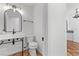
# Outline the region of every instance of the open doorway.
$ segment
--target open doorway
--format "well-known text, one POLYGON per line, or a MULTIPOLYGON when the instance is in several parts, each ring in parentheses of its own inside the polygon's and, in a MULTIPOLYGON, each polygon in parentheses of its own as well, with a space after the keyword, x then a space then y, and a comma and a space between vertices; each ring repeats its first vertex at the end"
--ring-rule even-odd
POLYGON ((78 14, 79 10, 79 6, 78 8, 79 4, 78 3, 74 4, 76 3, 71 4, 70 2, 68 5, 67 3, 68 10, 67 8, 68 11, 67 16, 66 23, 67 37, 67 55, 70 56, 79 56, 79 21, 78 17, 79 13, 78 14))

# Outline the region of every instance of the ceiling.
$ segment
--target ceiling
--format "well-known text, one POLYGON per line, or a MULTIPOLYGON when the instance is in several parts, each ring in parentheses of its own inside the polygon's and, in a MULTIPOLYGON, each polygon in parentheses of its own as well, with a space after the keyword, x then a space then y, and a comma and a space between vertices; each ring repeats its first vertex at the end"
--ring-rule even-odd
POLYGON ((16 7, 22 6, 35 6, 37 4, 35 3, 11 3, 10 4, 18 6, 16 7))

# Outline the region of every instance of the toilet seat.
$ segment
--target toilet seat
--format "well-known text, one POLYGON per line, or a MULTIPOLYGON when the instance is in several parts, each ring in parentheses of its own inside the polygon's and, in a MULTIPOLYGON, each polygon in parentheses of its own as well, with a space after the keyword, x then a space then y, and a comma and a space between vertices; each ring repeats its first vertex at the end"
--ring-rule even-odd
POLYGON ((30 50, 31 49, 36 49, 37 47, 37 42, 29 42, 28 46, 30 50))

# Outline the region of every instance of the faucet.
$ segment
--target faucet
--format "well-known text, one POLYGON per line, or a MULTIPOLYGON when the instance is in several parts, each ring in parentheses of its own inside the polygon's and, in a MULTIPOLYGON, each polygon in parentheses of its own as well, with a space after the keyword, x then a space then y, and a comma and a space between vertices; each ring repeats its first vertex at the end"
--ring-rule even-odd
MULTIPOLYGON (((15 39, 14 38, 12 42, 14 46, 15 43, 15 39)), ((13 28, 13 34, 17 33, 15 32, 13 28)))
POLYGON ((17 33, 15 32, 13 28, 13 34, 17 33))

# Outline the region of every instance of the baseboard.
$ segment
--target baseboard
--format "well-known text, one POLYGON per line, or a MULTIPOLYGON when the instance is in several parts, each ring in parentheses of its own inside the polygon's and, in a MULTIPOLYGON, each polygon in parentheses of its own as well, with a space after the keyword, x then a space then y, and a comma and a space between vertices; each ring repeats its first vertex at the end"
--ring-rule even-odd
MULTIPOLYGON (((22 51, 18 51, 20 52, 17 52, 13 54, 9 55, 10 56, 22 56, 22 51)), ((30 52, 26 50, 23 51, 23 56, 31 56, 30 52)), ((36 51, 37 56, 43 56, 42 52, 41 52, 37 50, 36 51)))

